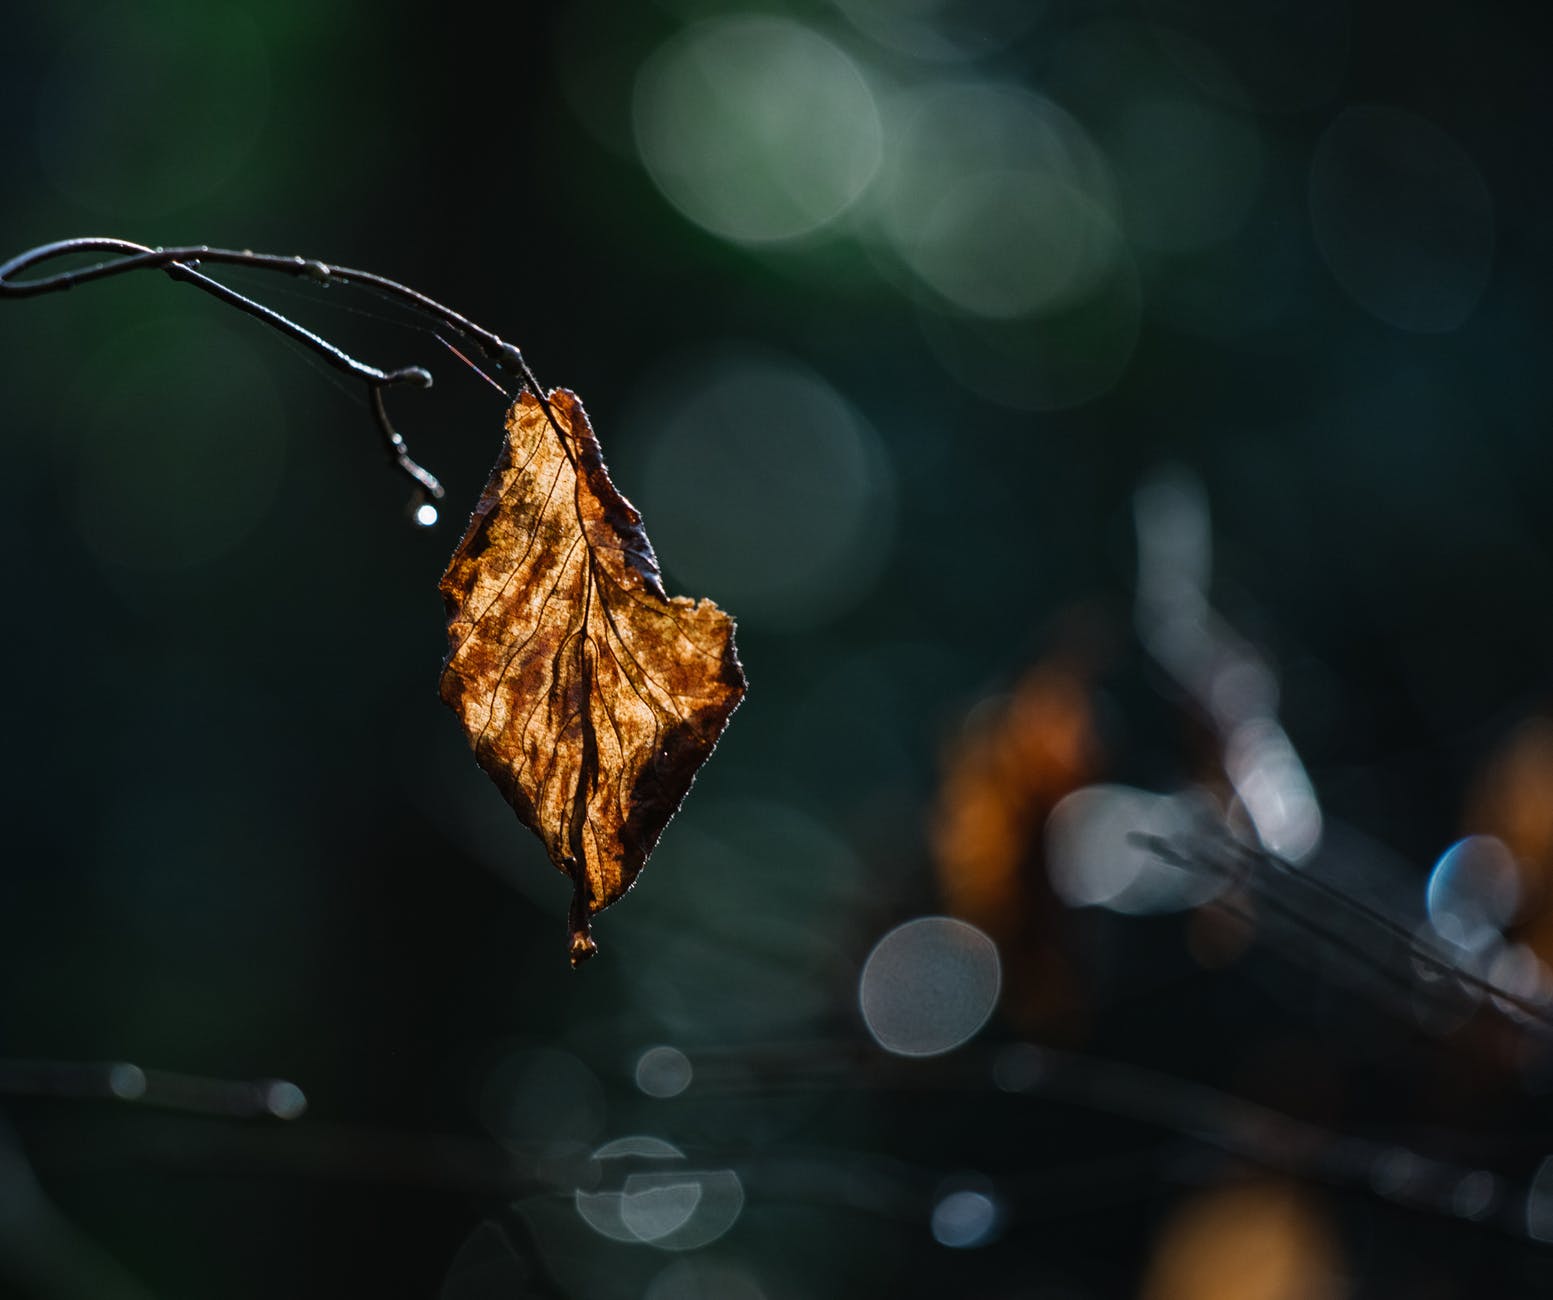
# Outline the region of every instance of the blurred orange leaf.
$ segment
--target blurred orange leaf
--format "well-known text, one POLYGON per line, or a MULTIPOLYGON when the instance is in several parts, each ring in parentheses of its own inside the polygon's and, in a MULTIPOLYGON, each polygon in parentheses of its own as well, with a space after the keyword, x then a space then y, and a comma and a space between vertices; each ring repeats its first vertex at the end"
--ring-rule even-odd
POLYGON ((1028 1029, 1055 1014, 1072 1009, 1071 976, 1051 934, 1050 895, 1039 867, 1040 830, 1049 811, 1062 797, 1091 779, 1102 762, 1087 680, 1061 655, 1027 670, 1010 696, 987 705, 947 755, 931 827, 931 845, 939 886, 949 912, 983 929, 999 943, 1006 965, 1005 1011, 1019 1028, 1028 1029))
POLYGON ((1016 912, 1024 859, 1049 809, 1063 796, 1087 780, 1097 765, 1098 749, 1085 682, 1060 663, 1036 665, 1021 680, 1011 695, 986 712, 950 754, 943 777, 933 829, 933 844, 940 884, 953 911, 985 928, 1016 912))
POLYGON ((1339 1249, 1325 1218, 1313 1200, 1291 1185, 1270 1182, 1225 1187, 1202 1193, 1177 1210, 1158 1238, 1142 1290, 1142 1300, 1338 1300, 1342 1293, 1339 1249))
POLYGON ((1501 840, 1514 860, 1519 898, 1514 938, 1528 945, 1544 963, 1553 963, 1553 719, 1539 712, 1519 723, 1486 759, 1468 793, 1464 828, 1471 833, 1491 835, 1501 840))
POLYGON ((526 391, 507 414, 507 441, 440 586, 448 612, 450 648, 441 683, 442 698, 458 712, 478 761, 572 884, 570 955, 574 966, 596 951, 589 918, 628 891, 744 693, 745 681, 733 642, 734 621, 710 601, 667 596, 638 511, 613 486, 580 399, 566 390, 553 390, 545 401, 526 391))

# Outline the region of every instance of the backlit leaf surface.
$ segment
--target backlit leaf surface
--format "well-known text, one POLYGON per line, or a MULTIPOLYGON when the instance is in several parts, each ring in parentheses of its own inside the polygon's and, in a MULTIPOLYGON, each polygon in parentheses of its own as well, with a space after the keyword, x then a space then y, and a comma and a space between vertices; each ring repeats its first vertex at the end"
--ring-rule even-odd
POLYGON ((450 647, 441 682, 441 695, 459 714, 478 761, 574 885, 570 947, 573 965, 595 952, 589 919, 629 889, 744 693, 745 679, 734 648, 732 619, 710 601, 667 596, 638 512, 613 486, 580 399, 567 390, 553 390, 543 402, 527 391, 507 413, 507 441, 441 584, 449 620, 450 647))

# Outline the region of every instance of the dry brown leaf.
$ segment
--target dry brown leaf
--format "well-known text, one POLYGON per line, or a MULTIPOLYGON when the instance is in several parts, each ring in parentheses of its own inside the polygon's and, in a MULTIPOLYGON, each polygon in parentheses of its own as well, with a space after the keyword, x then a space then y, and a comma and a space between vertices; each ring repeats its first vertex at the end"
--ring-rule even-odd
POLYGON ((710 601, 667 596, 639 514, 611 483, 581 401, 567 390, 553 390, 544 402, 526 391, 507 414, 507 442, 441 583, 451 639, 440 692, 459 715, 478 760, 572 884, 570 956, 574 966, 596 951, 589 919, 628 890, 743 695, 746 682, 733 644, 734 621, 710 601))

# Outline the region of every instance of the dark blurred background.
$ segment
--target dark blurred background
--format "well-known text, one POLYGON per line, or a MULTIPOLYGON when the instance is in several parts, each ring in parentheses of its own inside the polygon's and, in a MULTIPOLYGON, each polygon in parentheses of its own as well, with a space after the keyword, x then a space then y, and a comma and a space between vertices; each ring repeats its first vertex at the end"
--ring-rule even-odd
POLYGON ((438 527, 414 527, 358 391, 275 334, 153 273, 0 307, 7 703, 0 935, 0 1290, 26 1296, 812 1297, 926 1295, 1162 1298, 1539 1295, 1553 1285, 1552 1067, 1538 1010, 1553 986, 1553 731, 1548 698, 1553 79, 1534 4, 1320 0, 860 0, 760 5, 586 0, 466 14, 390 4, 58 3, 10 7, 0 54, 0 254, 84 233, 304 254, 397 277, 520 344, 542 380, 582 394, 622 490, 642 508, 672 591, 711 596, 736 614, 751 692, 634 892, 599 921, 600 957, 576 973, 564 961, 566 886, 476 767, 436 688, 445 637, 436 581, 499 446, 503 400, 406 314, 367 295, 238 270, 223 279, 381 365, 428 364, 437 387, 389 396, 412 449, 449 487, 438 527), (1215 871, 1216 824, 1279 855, 1215 871), (1170 867, 1127 835, 1167 835, 1189 865, 1170 867))

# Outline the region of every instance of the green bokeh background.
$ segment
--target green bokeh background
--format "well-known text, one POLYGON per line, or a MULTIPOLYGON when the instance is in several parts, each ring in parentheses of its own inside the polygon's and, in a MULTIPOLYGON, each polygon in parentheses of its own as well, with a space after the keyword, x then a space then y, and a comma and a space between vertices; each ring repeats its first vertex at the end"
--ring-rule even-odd
MULTIPOLYGON (((881 451, 861 498, 871 574, 832 600, 843 573, 816 575, 816 617, 748 617, 739 634, 752 690, 636 892, 599 922, 602 956, 578 974, 564 964, 565 886, 474 766, 435 686, 445 638, 435 582, 498 445, 502 399, 377 301, 237 271, 227 281, 381 364, 429 364, 438 386, 390 398, 412 449, 449 487, 442 526, 415 530, 357 395, 268 331, 156 275, 0 306, 0 555, 6 568, 4 854, 0 875, 0 1054, 297 1081, 310 1107, 291 1127, 228 1125, 95 1102, 17 1099, 5 1116, 53 1203, 154 1296, 436 1295, 462 1242, 485 1219, 536 1239, 499 1294, 640 1295, 664 1259, 586 1238, 554 1197, 523 1218, 465 1173, 375 1162, 372 1134, 442 1134, 484 1144, 480 1090, 505 1052, 544 1049, 584 1063, 603 1100, 562 1137, 583 1144, 645 1131, 745 1168, 747 1210, 714 1255, 751 1273, 767 1296, 1135 1294, 1162 1215, 1194 1176, 1161 1173, 1153 1131, 1036 1102, 863 1086, 653 1102, 631 1080, 644 1047, 774 1049, 808 1037, 867 1044, 855 1004, 858 966, 890 925, 938 908, 924 830, 944 745, 966 714, 1053 646, 1080 609, 1125 640, 1132 571, 1131 492, 1162 463, 1199 474, 1214 510, 1217 602, 1286 671, 1283 719, 1328 810, 1422 875, 1459 832, 1464 788, 1495 742, 1547 699, 1549 652, 1551 283, 1550 60, 1531 4, 1060 3, 1034 5, 980 56, 939 64, 881 44, 829 4, 768 6, 833 41, 880 87, 990 79, 1052 97, 1125 173, 1118 212, 1138 313, 1046 321, 1015 340, 955 318, 972 366, 1014 345, 1032 357, 1100 354, 1137 329, 1114 383, 1067 410, 1022 410, 981 397, 940 363, 943 308, 857 212, 790 244, 723 241, 669 206, 634 151, 629 118, 636 69, 712 3, 549 4, 482 15, 395 5, 75 3, 12 7, 0 60, 0 253, 80 233, 306 254, 395 276, 519 343, 540 377, 582 393, 623 491, 643 505, 673 591, 701 561, 667 539, 695 535, 693 494, 660 489, 665 412, 729 357, 777 358, 840 395, 881 451), (1365 309, 1332 273, 1312 222, 1311 172, 1325 136, 1345 110, 1375 103, 1431 122, 1468 156, 1492 203, 1487 285, 1452 329, 1408 330, 1365 309), (1108 1191, 1030 1212, 980 1252, 938 1247, 920 1213, 765 1179, 751 1151, 803 1158, 821 1172, 909 1167, 911 1187, 977 1169, 1016 1184, 1088 1160, 1116 1160, 1108 1191), (1160 93, 1223 124, 1194 163, 1150 142, 1160 93), (1203 246, 1170 252, 1170 221, 1218 211, 1225 177, 1248 188, 1244 218, 1203 246), (1209 49, 1245 95, 1238 106, 1186 74, 1172 32, 1209 49)), ((1333 1020, 1332 997, 1267 955, 1256 978, 1190 969, 1174 919, 1120 920, 1094 938, 1131 1003, 1098 1016, 1086 1045, 1233 1090, 1257 1047, 1276 1040, 1341 1096, 1323 1117, 1342 1128, 1408 1122, 1490 1137, 1502 1173, 1526 1177, 1545 1153, 1546 1106, 1524 1082, 1439 1103, 1426 1076, 1459 1077, 1447 1045, 1333 1020)), ((1345 1191, 1329 1203, 1360 1294, 1538 1294, 1549 1261, 1469 1224, 1405 1248, 1424 1219, 1345 1191)), ((765 566, 827 509, 753 415, 706 483, 752 474, 777 524, 747 555, 765 566)), ((1131 650, 1109 702, 1132 780, 1162 788, 1183 778, 1159 684, 1131 650)), ((917 7, 944 31, 999 30, 999 5, 917 7)), ((1372 250, 1417 233, 1382 224, 1372 250)))

